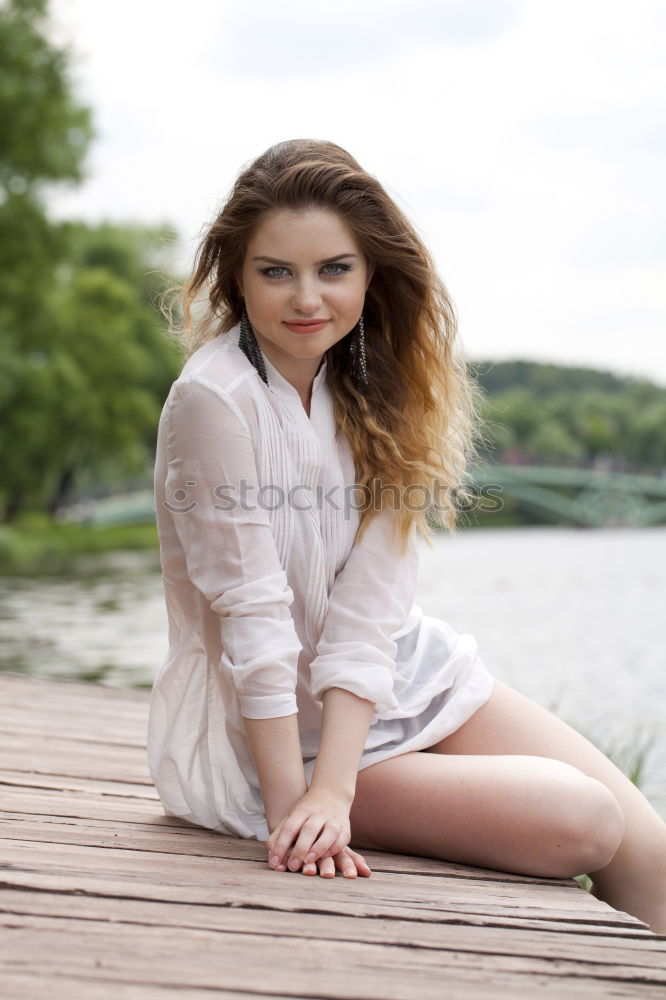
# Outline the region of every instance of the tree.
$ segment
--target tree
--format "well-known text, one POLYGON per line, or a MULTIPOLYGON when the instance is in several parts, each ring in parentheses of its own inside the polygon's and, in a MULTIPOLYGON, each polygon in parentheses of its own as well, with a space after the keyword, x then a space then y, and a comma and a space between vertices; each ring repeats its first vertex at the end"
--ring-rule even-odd
POLYGON ((160 406, 178 367, 178 350, 163 336, 154 299, 162 280, 160 268, 175 234, 168 226, 152 230, 134 226, 88 226, 79 222, 53 223, 47 218, 42 199, 45 183, 81 182, 85 152, 93 134, 90 111, 75 99, 68 78, 69 49, 55 46, 50 39, 46 0, 11 0, 0 5, 0 48, 4 61, 0 78, 0 448, 3 458, 2 500, 5 520, 11 520, 26 506, 54 511, 64 501, 81 474, 114 457, 119 469, 136 470, 149 462, 160 406))
POLYGON ((582 443, 570 435, 565 427, 553 420, 545 419, 528 438, 527 447, 530 453, 540 461, 547 463, 578 463, 584 456, 584 447, 582 443))
POLYGON ((600 458, 611 458, 616 468, 662 474, 666 461, 666 389, 644 379, 595 370, 524 361, 494 362, 483 361, 471 366, 486 393, 482 415, 490 445, 485 456, 497 462, 512 461, 515 454, 523 455, 533 462, 593 464, 600 458))
POLYGON ((48 38, 47 0, 6 0, 0 6, 0 51, 2 55, 2 72, 0 76, 0 183, 8 194, 23 195, 35 184, 47 181, 81 181, 85 153, 93 133, 90 110, 80 104, 73 95, 67 74, 68 62, 71 57, 68 49, 55 47, 48 38))

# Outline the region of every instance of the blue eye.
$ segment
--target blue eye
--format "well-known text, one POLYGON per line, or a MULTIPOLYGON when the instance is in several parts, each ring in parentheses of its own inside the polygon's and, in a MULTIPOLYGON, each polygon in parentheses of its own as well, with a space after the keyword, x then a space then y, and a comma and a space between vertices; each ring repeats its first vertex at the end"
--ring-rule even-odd
POLYGON ((344 263, 331 263, 324 266, 325 272, 330 275, 338 275, 347 272, 351 269, 351 265, 344 263), (331 271, 327 270, 328 268, 332 268, 336 270, 331 271))
POLYGON ((285 272, 288 270, 282 266, 272 266, 270 267, 261 269, 261 273, 267 277, 275 279, 280 278, 284 275, 275 272, 285 272))
MULTIPOLYGON (((275 265, 260 269, 260 273, 271 280, 279 280, 289 275, 289 269, 281 265, 275 265)), ((340 262, 334 262, 323 265, 322 272, 327 276, 338 276, 347 272, 351 269, 351 265, 340 262)))

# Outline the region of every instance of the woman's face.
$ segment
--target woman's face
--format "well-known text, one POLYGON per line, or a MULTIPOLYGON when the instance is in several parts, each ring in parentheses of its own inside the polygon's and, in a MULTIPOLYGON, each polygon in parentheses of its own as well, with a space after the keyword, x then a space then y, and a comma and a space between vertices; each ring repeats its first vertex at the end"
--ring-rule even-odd
POLYGON ((265 216, 249 241, 238 283, 245 302, 249 319, 260 346, 273 365, 288 378, 313 378, 323 353, 352 330, 361 316, 366 291, 372 272, 352 232, 341 218, 331 210, 316 208, 301 211, 278 209, 265 216))

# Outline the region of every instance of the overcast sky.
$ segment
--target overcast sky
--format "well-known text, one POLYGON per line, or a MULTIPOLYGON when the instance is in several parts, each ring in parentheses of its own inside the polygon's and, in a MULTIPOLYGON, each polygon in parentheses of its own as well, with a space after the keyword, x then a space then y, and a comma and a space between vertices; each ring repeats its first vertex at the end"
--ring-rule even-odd
POLYGON ((73 78, 81 98, 93 107, 97 133, 83 186, 49 195, 54 216, 173 223, 181 234, 180 263, 186 269, 200 233, 221 204, 241 167, 277 140, 301 137, 327 138, 345 147, 382 183, 412 219, 431 248, 456 306, 464 349, 469 359, 518 357, 599 367, 666 380, 666 4, 661 0, 335 0, 334 4, 305 0, 177 0, 51 0, 57 40, 69 42, 76 56, 73 78))

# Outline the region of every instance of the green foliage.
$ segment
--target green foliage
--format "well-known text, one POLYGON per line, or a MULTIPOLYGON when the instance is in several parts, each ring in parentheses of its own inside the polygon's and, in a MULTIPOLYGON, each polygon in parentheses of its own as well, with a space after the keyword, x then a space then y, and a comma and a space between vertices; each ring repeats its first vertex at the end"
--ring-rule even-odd
MULTIPOLYGON (((155 523, 109 526, 101 526, 72 523, 59 523, 47 515, 34 512, 20 514, 11 525, 0 525, 0 572, 4 575, 23 576, 66 575, 82 569, 81 560, 85 558, 119 550, 147 550, 158 553, 158 537, 155 523)), ((94 574, 100 570, 96 557, 92 563, 94 574)))
POLYGON ((603 393, 624 393, 630 384, 650 384, 631 377, 617 375, 607 371, 574 366, 563 366, 552 363, 543 363, 520 360, 498 362, 483 360, 470 365, 473 374, 488 393, 497 394, 507 389, 517 386, 525 387, 529 394, 543 400, 559 393, 565 388, 569 393, 598 390, 603 393))
POLYGON ((552 419, 537 422, 535 427, 530 430, 526 436, 526 447, 530 453, 541 456, 544 460, 555 463, 568 464, 572 462, 576 463, 582 460, 584 456, 584 448, 579 438, 573 437, 566 427, 552 419))
POLYGON ((604 750, 607 757, 638 787, 642 787, 647 759, 652 752, 656 742, 656 733, 649 731, 642 731, 639 737, 635 739, 616 742, 604 750))
POLYGON ((661 474, 666 467, 666 389, 642 379, 589 369, 523 361, 477 362, 469 368, 487 394, 482 412, 488 444, 483 457, 498 462, 521 462, 588 467, 602 459, 617 470, 661 474))
POLYGON ((43 0, 10 0, 0 7, 0 50, 2 54, 2 72, 0 76, 0 182, 10 193, 23 194, 36 181, 79 181, 82 177, 82 163, 92 132, 90 111, 78 103, 71 93, 67 70, 71 56, 67 49, 56 48, 48 38, 47 3, 43 0))
POLYGON ((165 337, 155 298, 165 281, 174 281, 166 272, 175 235, 169 226, 150 228, 49 221, 40 194, 44 183, 81 180, 84 154, 92 133, 89 111, 78 104, 71 92, 66 70, 71 54, 50 41, 46 2, 11 0, 0 7, 0 39, 4 67, 0 82, 0 448, 3 458, 0 510, 6 523, 26 509, 54 512, 68 497, 81 477, 94 478, 96 469, 114 463, 118 475, 138 474, 151 462, 159 410, 181 363, 177 345, 165 337))
POLYGON ((118 475, 137 475, 150 463, 161 405, 178 370, 180 357, 175 344, 164 336, 158 311, 151 301, 155 283, 151 260, 141 259, 152 239, 159 253, 163 253, 167 232, 152 233, 107 226, 93 228, 61 226, 56 238, 61 248, 60 264, 48 280, 41 274, 40 323, 21 317, 25 303, 22 287, 13 297, 13 322, 5 324, 0 352, 3 361, 0 379, 0 442, 5 464, 4 484, 0 491, 8 520, 25 507, 54 511, 74 488, 81 475, 112 458, 120 459, 118 475), (104 247, 110 246, 105 265, 104 247))

